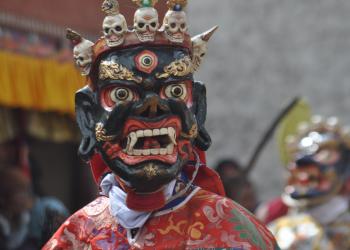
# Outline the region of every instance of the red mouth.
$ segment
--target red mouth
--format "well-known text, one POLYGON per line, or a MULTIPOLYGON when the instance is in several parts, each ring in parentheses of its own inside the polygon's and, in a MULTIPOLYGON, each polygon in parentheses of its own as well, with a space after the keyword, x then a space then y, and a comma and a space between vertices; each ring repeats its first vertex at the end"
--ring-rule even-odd
POLYGON ((158 122, 147 122, 135 119, 128 119, 125 124, 122 138, 119 143, 120 150, 116 153, 113 154, 113 158, 119 157, 122 161, 128 165, 135 165, 142 162, 156 160, 173 165, 177 159, 179 144, 178 138, 181 132, 181 122, 179 118, 175 116, 171 116, 158 122))
POLYGON ((295 170, 291 172, 291 175, 289 181, 289 186, 291 186, 293 191, 294 190, 303 191, 305 192, 310 189, 315 189, 322 192, 325 191, 329 190, 334 182, 334 174, 322 175, 316 168, 308 167, 309 168, 304 168, 304 170, 295 170))

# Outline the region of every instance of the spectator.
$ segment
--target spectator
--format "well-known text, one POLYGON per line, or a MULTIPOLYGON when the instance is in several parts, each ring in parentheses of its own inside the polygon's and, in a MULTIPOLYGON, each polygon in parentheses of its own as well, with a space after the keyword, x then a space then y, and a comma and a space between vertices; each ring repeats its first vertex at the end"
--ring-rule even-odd
POLYGON ((244 173, 243 169, 237 161, 233 159, 226 159, 221 161, 217 165, 216 170, 222 179, 225 190, 227 197, 228 197, 237 202, 241 205, 247 209, 252 212, 254 211, 257 205, 257 201, 255 191, 253 186, 250 181, 244 173))
POLYGON ((51 235, 68 216, 68 212, 64 206, 58 201, 52 198, 37 198, 31 191, 31 185, 29 179, 23 175, 19 169, 13 168, 4 168, 0 169, 0 249, 5 250, 38 250, 51 236, 51 235))

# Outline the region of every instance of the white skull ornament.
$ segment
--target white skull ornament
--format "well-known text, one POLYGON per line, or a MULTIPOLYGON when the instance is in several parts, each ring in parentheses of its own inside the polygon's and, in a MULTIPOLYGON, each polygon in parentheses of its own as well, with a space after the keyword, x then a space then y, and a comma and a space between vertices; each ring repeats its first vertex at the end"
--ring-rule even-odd
POLYGON ((166 14, 163 22, 165 33, 168 39, 172 42, 177 43, 181 43, 184 41, 185 35, 188 29, 186 13, 183 11, 179 11, 169 10, 166 14))
POLYGON ((153 42, 155 38, 156 33, 159 27, 159 21, 158 14, 157 10, 151 7, 142 7, 144 8, 140 8, 135 12, 134 21, 134 27, 136 34, 138 38, 141 42, 153 42))
POLYGON ((103 33, 106 39, 107 45, 110 47, 115 47, 120 45, 124 42, 125 36, 126 31, 127 33, 127 24, 126 20, 124 16, 120 14, 110 16, 106 16, 103 22, 103 33))
POLYGON ((192 42, 193 56, 192 60, 193 66, 195 71, 197 71, 201 64, 207 52, 208 47, 208 43, 210 39, 216 30, 217 30, 218 26, 215 26, 209 30, 192 38, 191 40, 192 42))
POLYGON ((81 75, 85 76, 89 74, 90 72, 92 60, 92 53, 93 55, 92 47, 94 43, 88 40, 82 38, 81 42, 76 45, 73 50, 73 55, 76 66, 78 67, 81 73, 81 75))

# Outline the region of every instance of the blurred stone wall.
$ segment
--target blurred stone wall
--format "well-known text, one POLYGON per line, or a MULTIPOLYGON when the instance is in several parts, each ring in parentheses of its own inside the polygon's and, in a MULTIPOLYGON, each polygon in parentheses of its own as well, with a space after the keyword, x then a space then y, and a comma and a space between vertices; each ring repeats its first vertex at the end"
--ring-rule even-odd
MULTIPOLYGON (((236 157, 243 163, 247 161, 263 132, 282 107, 296 95, 305 96, 312 106, 314 113, 339 116, 345 123, 350 124, 349 110, 350 100, 350 0, 232 0, 191 0, 188 10, 190 22, 191 34, 197 34, 216 24, 220 26, 210 45, 206 60, 196 78, 205 82, 208 89, 208 114, 207 127, 212 135, 213 145, 208 153, 209 164, 214 165, 219 158, 231 156, 236 157)), ((261 199, 266 199, 281 192, 284 171, 279 159, 277 146, 274 139, 266 148, 252 176, 256 184, 261 199)))

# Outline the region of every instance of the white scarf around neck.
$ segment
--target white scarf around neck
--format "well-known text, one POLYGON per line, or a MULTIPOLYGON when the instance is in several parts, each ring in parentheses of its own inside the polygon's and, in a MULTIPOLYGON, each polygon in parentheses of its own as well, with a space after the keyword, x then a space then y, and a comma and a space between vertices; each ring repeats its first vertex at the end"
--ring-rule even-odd
MULTIPOLYGON (((112 215, 117 219, 120 225, 127 229, 141 228, 147 221, 153 212, 142 212, 133 210, 127 207, 126 203, 126 199, 127 195, 119 186, 114 174, 112 173, 105 176, 102 181, 100 185, 101 189, 101 194, 109 197, 110 203, 110 211, 112 215)), ((165 198, 167 200, 173 195, 174 187, 175 189, 176 180, 174 180, 166 186, 164 190, 165 198)))

